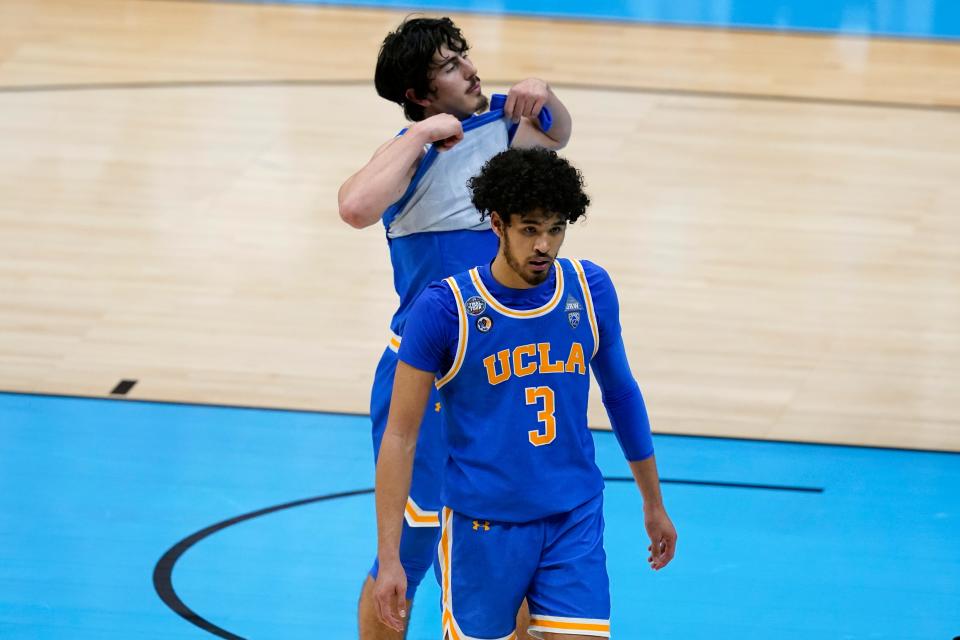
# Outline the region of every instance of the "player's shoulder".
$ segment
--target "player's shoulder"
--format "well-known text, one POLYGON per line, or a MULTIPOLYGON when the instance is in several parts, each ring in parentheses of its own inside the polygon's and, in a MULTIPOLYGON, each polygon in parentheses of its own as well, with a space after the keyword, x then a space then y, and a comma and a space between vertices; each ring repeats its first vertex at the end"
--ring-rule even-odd
POLYGON ((434 281, 427 285, 418 298, 417 304, 426 303, 447 306, 455 302, 453 292, 447 280, 447 279, 434 281))
POLYGON ((457 323, 458 314, 456 301, 449 285, 443 279, 429 283, 420 293, 415 301, 405 324, 405 336, 411 326, 431 327, 432 332, 439 327, 457 323))
POLYGON ((603 288, 612 287, 612 283, 609 273, 600 265, 590 260, 572 258, 571 262, 579 265, 583 272, 589 286, 593 289, 595 286, 603 288))

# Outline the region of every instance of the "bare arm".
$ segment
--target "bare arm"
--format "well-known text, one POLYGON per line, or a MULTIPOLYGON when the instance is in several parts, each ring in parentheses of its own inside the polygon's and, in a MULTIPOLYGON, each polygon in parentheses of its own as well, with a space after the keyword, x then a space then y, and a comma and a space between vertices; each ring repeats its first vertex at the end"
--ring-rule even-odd
POLYGON ((439 143, 438 149, 444 150, 452 147, 462 139, 462 127, 456 118, 447 114, 440 114, 426 119, 411 126, 404 135, 395 138, 382 145, 367 164, 344 182, 338 193, 339 212, 342 219, 355 228, 363 228, 376 223, 387 208, 401 197, 406 190, 424 153, 425 144, 439 143))
POLYGON ((546 82, 535 78, 530 78, 514 85, 510 90, 504 109, 507 116, 520 123, 512 143, 513 147, 524 148, 540 146, 556 150, 562 149, 568 143, 572 130, 572 119, 568 111, 546 82), (553 120, 553 124, 548 132, 541 131, 537 122, 537 117, 544 106, 549 107, 553 120))
POLYGON ((406 579, 399 557, 399 547, 406 502, 409 493, 414 456, 420 424, 434 379, 434 373, 422 371, 400 361, 396 370, 387 425, 380 449, 376 472, 375 494, 377 517, 379 570, 374 595, 381 618, 387 626, 402 632, 405 605, 406 579))
POLYGON ((676 531, 665 510, 662 498, 655 456, 651 456, 646 459, 629 463, 635 480, 643 498, 645 525, 652 544, 647 548, 650 553, 648 561, 654 570, 658 570, 666 566, 674 556, 677 538, 676 531))

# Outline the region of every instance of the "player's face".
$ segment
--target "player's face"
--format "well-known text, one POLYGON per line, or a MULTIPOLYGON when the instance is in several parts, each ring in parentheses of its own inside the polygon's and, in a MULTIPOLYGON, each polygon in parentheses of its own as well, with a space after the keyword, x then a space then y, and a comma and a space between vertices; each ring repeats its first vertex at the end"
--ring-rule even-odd
POLYGON ((482 87, 475 67, 466 52, 456 53, 444 45, 435 54, 429 73, 430 91, 425 109, 427 117, 445 112, 461 119, 465 119, 476 113, 486 110, 489 100, 482 94, 482 87))
POLYGON ((514 282, 504 282, 509 286, 520 288, 524 286, 536 286, 547 280, 565 236, 567 222, 558 216, 536 212, 514 215, 509 218, 510 224, 506 225, 501 217, 494 213, 493 226, 501 240, 498 258, 503 260, 515 277, 514 282))

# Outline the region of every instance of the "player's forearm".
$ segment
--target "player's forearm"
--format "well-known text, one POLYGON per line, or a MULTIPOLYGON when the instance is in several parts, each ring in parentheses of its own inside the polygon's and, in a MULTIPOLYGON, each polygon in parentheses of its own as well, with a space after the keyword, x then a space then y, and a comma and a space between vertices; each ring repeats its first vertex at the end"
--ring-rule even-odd
POLYGON ((568 142, 571 136, 572 130, 572 118, 565 106, 553 92, 551 88, 548 100, 545 106, 550 109, 552 117, 552 127, 544 134, 553 140, 559 145, 558 148, 563 148, 568 142))
POLYGON ((603 403, 618 441, 628 461, 642 461, 653 455, 654 449, 649 420, 642 394, 629 366, 622 340, 618 335, 616 340, 610 341, 599 349, 591 364, 594 373, 602 391, 603 403))
POLYGON ((347 180, 341 187, 338 194, 339 213, 342 219, 349 224, 357 228, 367 227, 379 221, 384 211, 401 197, 407 188, 423 151, 424 138, 414 126, 404 136, 399 136, 390 142, 361 169, 347 180))
POLYGON ((387 424, 380 448, 376 472, 376 488, 375 493, 378 528, 378 545, 381 561, 397 559, 405 507, 410 488, 413 463, 420 425, 433 382, 434 374, 414 368, 400 360, 397 365, 387 424))
POLYGON ((385 559, 398 557, 405 507, 410 488, 412 469, 416 444, 416 439, 388 432, 386 432, 382 441, 376 471, 375 497, 377 517, 378 537, 378 553, 382 563, 385 559))
POLYGON ((643 498, 643 506, 645 511, 658 510, 664 510, 655 455, 645 459, 629 463, 634 478, 643 498))

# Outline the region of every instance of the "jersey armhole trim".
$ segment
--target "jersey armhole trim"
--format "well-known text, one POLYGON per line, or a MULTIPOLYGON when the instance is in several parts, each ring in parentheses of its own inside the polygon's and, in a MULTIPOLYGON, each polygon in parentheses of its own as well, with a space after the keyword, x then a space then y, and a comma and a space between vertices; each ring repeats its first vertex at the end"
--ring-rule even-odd
POLYGON ((577 274, 584 297, 589 321, 594 340, 594 344, 593 353, 591 359, 596 355, 599 347, 599 328, 595 314, 595 310, 589 285, 587 281, 583 267, 578 259, 569 259, 577 274))
POLYGON ((385 210, 381 216, 381 220, 388 235, 391 225, 415 193, 416 188, 436 159, 438 155, 438 151, 431 145, 427 150, 424 156, 421 160, 407 188, 401 198, 392 204, 385 210))
POLYGON ((462 366, 467 345, 468 337, 467 323, 465 307, 463 300, 462 294, 454 278, 449 277, 444 280, 450 287, 456 300, 458 317, 458 340, 456 353, 453 364, 450 369, 443 377, 436 381, 436 388, 440 389, 456 376, 462 366))

